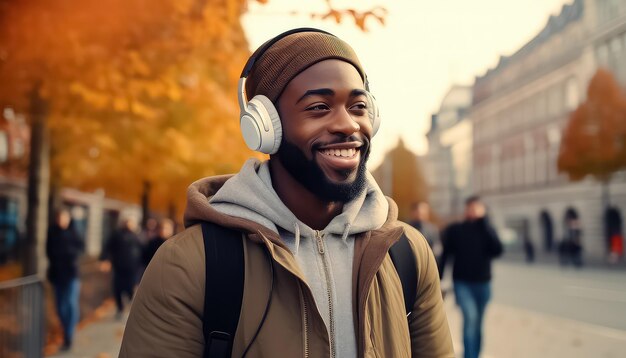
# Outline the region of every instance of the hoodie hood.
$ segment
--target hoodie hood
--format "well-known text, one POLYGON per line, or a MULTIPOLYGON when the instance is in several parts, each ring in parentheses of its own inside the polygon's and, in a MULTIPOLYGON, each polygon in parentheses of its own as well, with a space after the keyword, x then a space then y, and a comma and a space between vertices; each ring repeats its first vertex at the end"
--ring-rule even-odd
MULTIPOLYGON (((243 227, 249 231, 270 231, 278 234, 280 229, 290 232, 296 236, 313 237, 315 233, 313 229, 299 220, 295 216, 281 201, 272 186, 268 162, 260 162, 255 159, 249 159, 243 166, 239 173, 233 176, 221 176, 202 179, 192 184, 188 190, 188 204, 185 214, 186 225, 202 220, 217 221, 222 225, 235 228, 244 223, 240 219, 254 222, 263 228, 247 225, 243 227), (224 222, 224 216, 233 218, 224 222)), ((344 238, 351 235, 379 228, 386 222, 389 212, 389 203, 368 171, 365 190, 355 199, 345 204, 342 213, 334 218, 323 231, 344 238)))
MULTIPOLYGON (((208 201, 218 211, 228 215, 245 219, 255 222, 277 233, 282 229, 295 235, 297 241, 300 236, 309 237, 314 237, 316 231, 296 218, 280 199, 272 186, 268 161, 262 163, 254 159, 250 159, 244 165, 239 173, 223 184, 222 188, 208 201)), ((345 240, 347 236, 375 229, 381 227, 387 219, 388 205, 387 201, 372 177, 367 173, 366 188, 359 196, 344 205, 343 212, 335 217, 322 231, 328 234, 341 237, 345 240)))

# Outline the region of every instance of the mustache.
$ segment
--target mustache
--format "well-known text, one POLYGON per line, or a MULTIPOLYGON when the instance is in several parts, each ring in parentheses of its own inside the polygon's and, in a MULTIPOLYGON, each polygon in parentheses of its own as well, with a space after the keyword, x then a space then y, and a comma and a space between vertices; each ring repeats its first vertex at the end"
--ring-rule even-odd
POLYGON ((348 136, 334 136, 337 138, 331 140, 321 141, 313 144, 312 149, 317 150, 322 147, 330 145, 346 143, 352 142, 356 142, 360 143, 362 148, 370 147, 369 146, 370 143, 368 137, 362 137, 355 135, 348 136))

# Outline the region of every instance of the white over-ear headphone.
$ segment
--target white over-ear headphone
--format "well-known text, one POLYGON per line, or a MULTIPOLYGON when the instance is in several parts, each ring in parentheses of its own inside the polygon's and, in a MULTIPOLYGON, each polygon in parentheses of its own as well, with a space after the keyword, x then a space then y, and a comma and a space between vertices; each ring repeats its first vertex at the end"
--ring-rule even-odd
MULTIPOLYGON (((245 86, 246 80, 256 60, 262 56, 266 50, 279 40, 294 33, 305 32, 318 32, 335 36, 323 30, 312 28, 300 28, 290 30, 279 35, 269 41, 248 60, 241 75, 238 85, 238 98, 240 109, 240 124, 242 135, 247 146, 252 150, 261 152, 267 154, 275 154, 279 149, 282 138, 282 128, 278 112, 274 105, 269 98, 263 95, 257 95, 248 101, 245 92, 245 86)), ((374 98, 369 91, 369 83, 365 77, 365 86, 369 103, 368 110, 373 129, 372 136, 376 134, 380 126, 380 114, 374 98)))

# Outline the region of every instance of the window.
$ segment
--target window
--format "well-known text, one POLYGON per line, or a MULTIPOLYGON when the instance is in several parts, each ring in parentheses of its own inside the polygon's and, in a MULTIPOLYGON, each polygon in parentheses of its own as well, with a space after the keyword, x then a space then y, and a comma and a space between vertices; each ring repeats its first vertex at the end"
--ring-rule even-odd
POLYGON ((534 184, 535 163, 534 162, 534 150, 530 150, 525 153, 525 183, 526 185, 530 185, 534 184))
POLYGON ((531 123, 534 122, 535 118, 533 118, 532 101, 529 99, 527 99, 523 101, 521 107, 522 105, 521 111, 522 109, 522 115, 527 123, 531 123))
POLYGON ((558 169, 557 165, 558 155, 558 148, 554 147, 549 149, 549 160, 548 164, 549 178, 550 182, 556 182, 558 178, 558 169))
POLYGON ((611 54, 614 58, 618 57, 620 53, 622 50, 622 44, 619 37, 617 36, 611 40, 610 45, 611 54))
POLYGON ((0 131, 0 162, 6 162, 8 158, 8 142, 7 133, 2 131, 0 131))
POLYGON ((553 86, 549 91, 548 111, 548 115, 552 117, 560 113, 561 105, 561 97, 562 99, 561 91, 559 86, 553 86))
POLYGON ((17 248, 18 232, 17 228, 18 222, 18 216, 19 214, 17 201, 15 199, 6 197, 0 197, 0 264, 2 264, 17 254, 17 248))
POLYGON ((524 185, 524 157, 520 155, 517 155, 514 159, 514 183, 515 187, 520 187, 524 185))
POLYGON ((561 131, 558 125, 554 124, 551 125, 547 127, 547 136, 550 148, 558 148, 560 143, 561 137, 561 131))
POLYGON ((541 93, 537 96, 536 101, 536 110, 534 114, 534 116, 536 120, 540 120, 544 119, 547 113, 546 112, 547 103, 545 93, 541 93))
POLYGON ((600 67, 609 65, 608 64, 608 48, 606 44, 602 44, 597 48, 596 53, 598 63, 600 67))
POLYGON ((505 158, 507 159, 503 160, 502 167, 502 186, 505 188, 509 188, 512 186, 514 177, 512 161, 511 158, 505 158))
POLYGON ((524 182, 527 186, 533 184, 534 178, 534 152, 535 146, 533 137, 527 133, 524 137, 524 164, 523 162, 524 168, 524 182))
POLYGON ((490 167, 491 169, 489 181, 490 183, 489 188, 494 190, 500 188, 500 161, 501 163, 500 154, 500 149, 498 145, 494 145, 492 148, 490 167))
POLYGON ((535 153, 536 162, 535 160, 535 169, 536 167, 535 173, 536 181, 539 183, 544 183, 547 179, 547 156, 546 149, 543 148, 535 153))
POLYGON ((566 85, 566 96, 565 105, 567 111, 572 111, 576 109, 579 104, 580 100, 577 84, 575 78, 572 77, 567 80, 566 85))

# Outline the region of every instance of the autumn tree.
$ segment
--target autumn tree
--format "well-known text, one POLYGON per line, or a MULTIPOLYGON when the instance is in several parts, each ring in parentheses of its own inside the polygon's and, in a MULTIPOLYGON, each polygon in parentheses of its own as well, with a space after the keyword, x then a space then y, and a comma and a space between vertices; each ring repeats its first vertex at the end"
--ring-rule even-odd
POLYGON ((608 186, 614 174, 618 171, 626 168, 626 98, 610 72, 600 68, 590 81, 587 92, 587 98, 571 115, 563 136, 558 159, 558 170, 567 174, 571 180, 578 181, 590 175, 602 183, 604 208, 608 208, 609 204, 608 186))
MULTIPOLYGON (((247 7, 247 0, 26 0, 0 0, 0 108, 11 107, 27 116, 33 131, 30 164, 27 229, 27 241, 32 249, 44 234, 49 176, 55 187, 69 186, 85 190, 105 188, 107 196, 137 202, 144 187, 150 187, 155 208, 183 206, 187 184, 198 178, 219 173, 235 172, 250 153, 245 147, 238 131, 236 93, 237 79, 250 51, 239 19, 247 7)), ((346 16, 352 16, 359 27, 366 29, 365 20, 370 17, 383 21, 384 13, 377 9, 360 12, 353 10, 336 10, 328 0, 328 13, 314 15, 339 21, 346 16)))
POLYGON ((48 138, 54 138, 50 144, 52 179, 58 186, 71 186, 83 189, 105 188, 109 196, 135 201, 145 182, 152 182, 162 202, 184 199, 184 183, 207 174, 235 170, 248 154, 237 136, 237 122, 231 120, 238 111, 236 103, 226 99, 228 91, 234 93, 239 70, 248 56, 247 43, 238 20, 245 7, 245 1, 173 1, 121 0, 101 1, 43 0, 19 1, 3 0, 0 4, 0 89, 1 107, 10 106, 28 114, 33 129, 29 187, 28 240, 33 247, 34 236, 41 237, 45 224, 42 213, 46 197, 48 138))
POLYGON ((406 147, 402 139, 400 139, 397 146, 386 155, 383 163, 372 172, 384 193, 392 197, 398 206, 399 210, 399 218, 402 220, 409 220, 411 204, 417 201, 427 201, 428 194, 427 188, 422 169, 415 154, 406 147))

